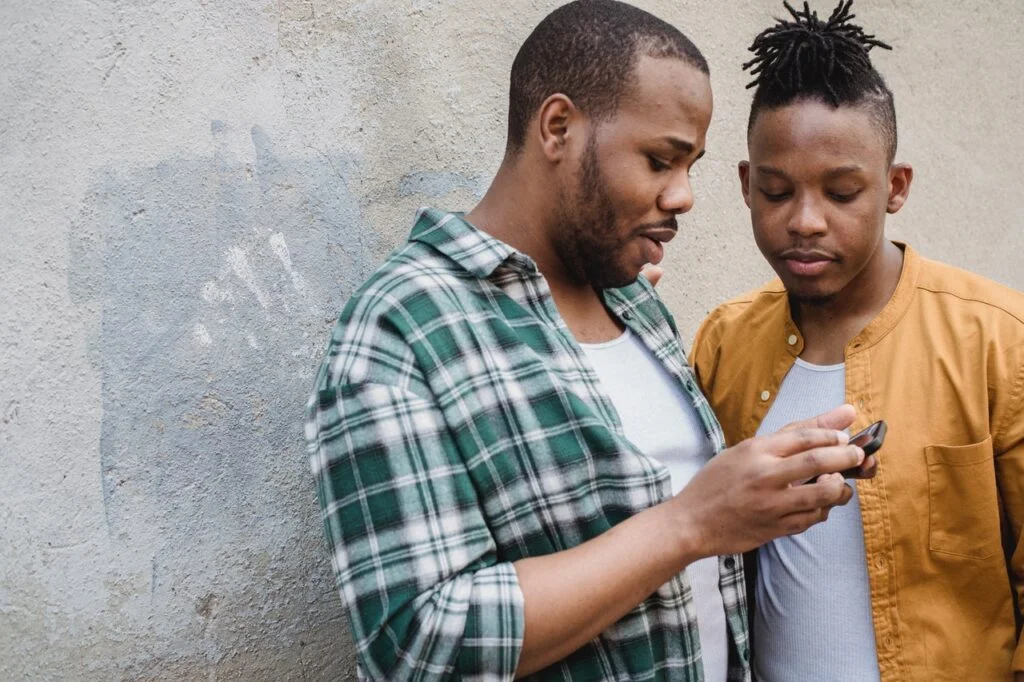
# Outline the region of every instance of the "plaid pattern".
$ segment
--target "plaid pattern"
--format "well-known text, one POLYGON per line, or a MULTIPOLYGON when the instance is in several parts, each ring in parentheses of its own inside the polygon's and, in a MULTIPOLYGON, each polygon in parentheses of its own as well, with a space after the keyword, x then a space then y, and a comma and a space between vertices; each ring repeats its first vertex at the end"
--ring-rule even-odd
MULTIPOLYGON (((306 438, 337 582, 354 630, 360 678, 396 680, 461 679, 512 680, 523 639, 523 600, 512 561, 562 551, 602 534, 621 521, 669 497, 669 473, 664 466, 640 453, 624 438, 618 416, 597 377, 557 310, 544 280, 531 259, 469 225, 457 215, 423 209, 406 245, 394 252, 347 304, 336 325, 307 410, 306 438)), ((703 680, 693 597, 684 571, 581 650, 531 678, 565 680, 703 680)), ((693 400, 716 450, 725 446, 722 432, 685 361, 674 321, 645 279, 627 287, 603 292, 609 308, 647 344, 693 400)), ((742 566, 739 556, 720 558, 720 582, 730 633, 730 680, 750 679, 742 566)))

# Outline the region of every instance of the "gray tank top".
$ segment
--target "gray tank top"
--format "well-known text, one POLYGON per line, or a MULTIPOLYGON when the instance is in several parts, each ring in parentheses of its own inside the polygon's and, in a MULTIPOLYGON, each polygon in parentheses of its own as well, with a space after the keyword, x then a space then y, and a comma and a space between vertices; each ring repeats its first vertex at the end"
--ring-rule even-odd
MULTIPOLYGON (((755 679, 767 682, 878 682, 879 676, 859 501, 855 491, 853 499, 844 507, 833 508, 827 521, 801 534, 778 539, 758 549, 758 567, 753 624, 755 679)), ((845 403, 845 365, 817 366, 798 359, 784 380, 757 434, 767 435, 792 422, 814 416, 845 403)))

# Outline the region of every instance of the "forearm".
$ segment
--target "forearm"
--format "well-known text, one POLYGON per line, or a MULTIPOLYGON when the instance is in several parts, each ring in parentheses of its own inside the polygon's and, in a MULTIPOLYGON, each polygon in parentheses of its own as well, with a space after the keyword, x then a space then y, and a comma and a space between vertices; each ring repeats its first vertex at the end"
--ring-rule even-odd
POLYGON ((568 656, 618 620, 692 562, 710 555, 740 553, 785 534, 799 533, 826 518, 829 507, 849 501, 851 493, 839 475, 826 475, 862 464, 864 452, 846 444, 846 435, 837 430, 853 422, 853 408, 844 406, 793 428, 765 438, 748 440, 715 456, 676 497, 634 516, 604 534, 570 550, 547 556, 527 559, 514 563, 523 600, 524 638, 516 675, 530 674, 568 656), (817 477, 818 483, 793 487, 792 482, 817 477))
POLYGON ((672 505, 662 504, 628 519, 600 536, 574 548, 551 555, 520 560, 514 564, 523 596, 525 628, 523 646, 517 670, 517 677, 536 672, 568 656, 620 619, 700 555, 693 542, 685 532, 672 505))

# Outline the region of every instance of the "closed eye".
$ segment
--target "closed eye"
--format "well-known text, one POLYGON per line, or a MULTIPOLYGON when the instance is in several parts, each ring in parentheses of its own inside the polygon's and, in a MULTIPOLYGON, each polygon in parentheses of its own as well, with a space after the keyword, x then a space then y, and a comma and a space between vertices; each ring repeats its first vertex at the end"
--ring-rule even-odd
POLYGON ((860 192, 859 190, 851 193, 842 194, 840 193, 829 193, 830 198, 840 203, 847 203, 851 202, 859 196, 860 192))
POLYGON ((665 162, 653 155, 648 155, 648 159, 651 169, 656 172, 663 172, 671 169, 671 165, 665 162))
POLYGON ((764 197, 770 202, 780 202, 785 200, 790 197, 790 192, 783 192, 773 193, 762 189, 761 192, 764 197))

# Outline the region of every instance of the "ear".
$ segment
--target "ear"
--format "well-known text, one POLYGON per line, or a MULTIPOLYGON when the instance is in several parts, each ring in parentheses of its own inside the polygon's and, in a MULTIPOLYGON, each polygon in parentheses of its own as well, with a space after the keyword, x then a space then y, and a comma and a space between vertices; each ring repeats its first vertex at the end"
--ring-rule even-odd
POLYGON ((581 114, 570 99, 565 94, 557 93, 548 97, 541 105, 538 116, 539 130, 539 139, 543 153, 552 162, 559 162, 566 154, 571 127, 580 119, 581 114))
POLYGON ((892 215, 900 210, 908 198, 913 177, 913 170, 910 164, 902 163, 892 165, 889 171, 889 191, 886 211, 892 215))
POLYGON ((738 163, 738 170, 741 186, 741 190, 745 203, 749 209, 751 205, 749 183, 749 172, 750 168, 749 161, 744 160, 738 163))

